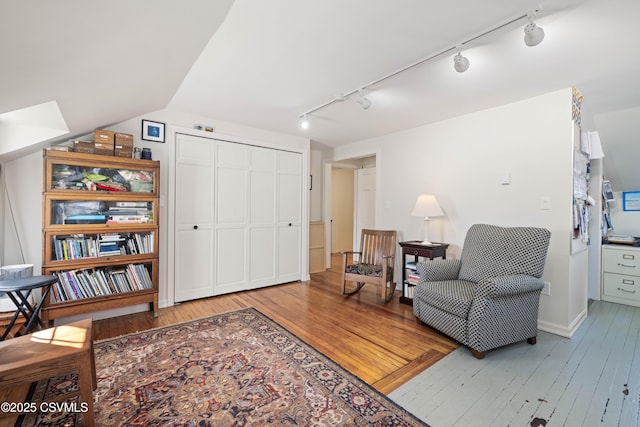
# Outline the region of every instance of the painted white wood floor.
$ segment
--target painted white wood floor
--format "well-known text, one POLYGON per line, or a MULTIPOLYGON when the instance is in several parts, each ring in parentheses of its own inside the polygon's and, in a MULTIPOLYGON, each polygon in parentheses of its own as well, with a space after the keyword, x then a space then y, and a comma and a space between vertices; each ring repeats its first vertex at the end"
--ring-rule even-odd
POLYGON ((587 318, 570 340, 540 331, 536 345, 530 346, 525 342, 490 351, 483 360, 474 359, 467 348, 461 347, 390 394, 390 398, 433 427, 483 427, 506 426, 525 427, 552 426, 608 426, 635 427, 640 425, 640 308, 599 301, 590 304, 587 318))

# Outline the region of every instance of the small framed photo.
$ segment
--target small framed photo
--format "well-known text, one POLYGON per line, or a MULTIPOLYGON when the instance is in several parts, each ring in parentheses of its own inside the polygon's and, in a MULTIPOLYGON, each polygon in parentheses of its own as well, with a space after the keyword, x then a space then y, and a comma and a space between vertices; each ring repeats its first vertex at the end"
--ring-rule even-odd
POLYGON ((640 211, 640 191, 635 191, 631 192, 622 192, 623 204, 623 211, 640 211))
POLYGON ((142 119, 142 139, 144 140, 165 143, 165 125, 164 123, 147 120, 142 119))

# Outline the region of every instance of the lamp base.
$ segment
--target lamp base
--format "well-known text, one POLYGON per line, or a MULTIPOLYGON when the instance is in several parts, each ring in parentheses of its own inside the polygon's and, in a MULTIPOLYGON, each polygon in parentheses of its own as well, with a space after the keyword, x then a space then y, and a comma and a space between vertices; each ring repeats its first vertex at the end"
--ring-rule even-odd
POLYGON ((421 243, 421 245, 428 246, 430 246, 434 244, 429 240, 428 235, 428 233, 429 219, 430 218, 426 217, 424 219, 424 239, 421 243))

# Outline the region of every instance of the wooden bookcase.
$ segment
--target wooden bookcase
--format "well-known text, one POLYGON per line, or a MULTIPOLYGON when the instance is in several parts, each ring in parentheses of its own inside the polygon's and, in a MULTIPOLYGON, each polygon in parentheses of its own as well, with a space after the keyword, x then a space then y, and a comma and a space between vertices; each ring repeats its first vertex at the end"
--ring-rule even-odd
POLYGON ((60 279, 43 305, 42 318, 48 320, 85 313, 145 303, 149 302, 156 318, 158 307, 158 263, 159 223, 158 219, 160 171, 160 162, 81 153, 44 150, 43 197, 43 251, 42 274, 56 274, 60 279))

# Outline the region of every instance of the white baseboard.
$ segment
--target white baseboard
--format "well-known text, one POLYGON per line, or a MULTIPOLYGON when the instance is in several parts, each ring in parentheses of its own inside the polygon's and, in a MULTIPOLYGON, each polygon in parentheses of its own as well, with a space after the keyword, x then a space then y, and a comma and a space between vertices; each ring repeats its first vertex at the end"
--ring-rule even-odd
POLYGON ((587 315, 587 309, 585 308, 568 326, 564 326, 544 321, 538 320, 538 329, 543 331, 564 337, 571 338, 585 319, 586 319, 587 315))

